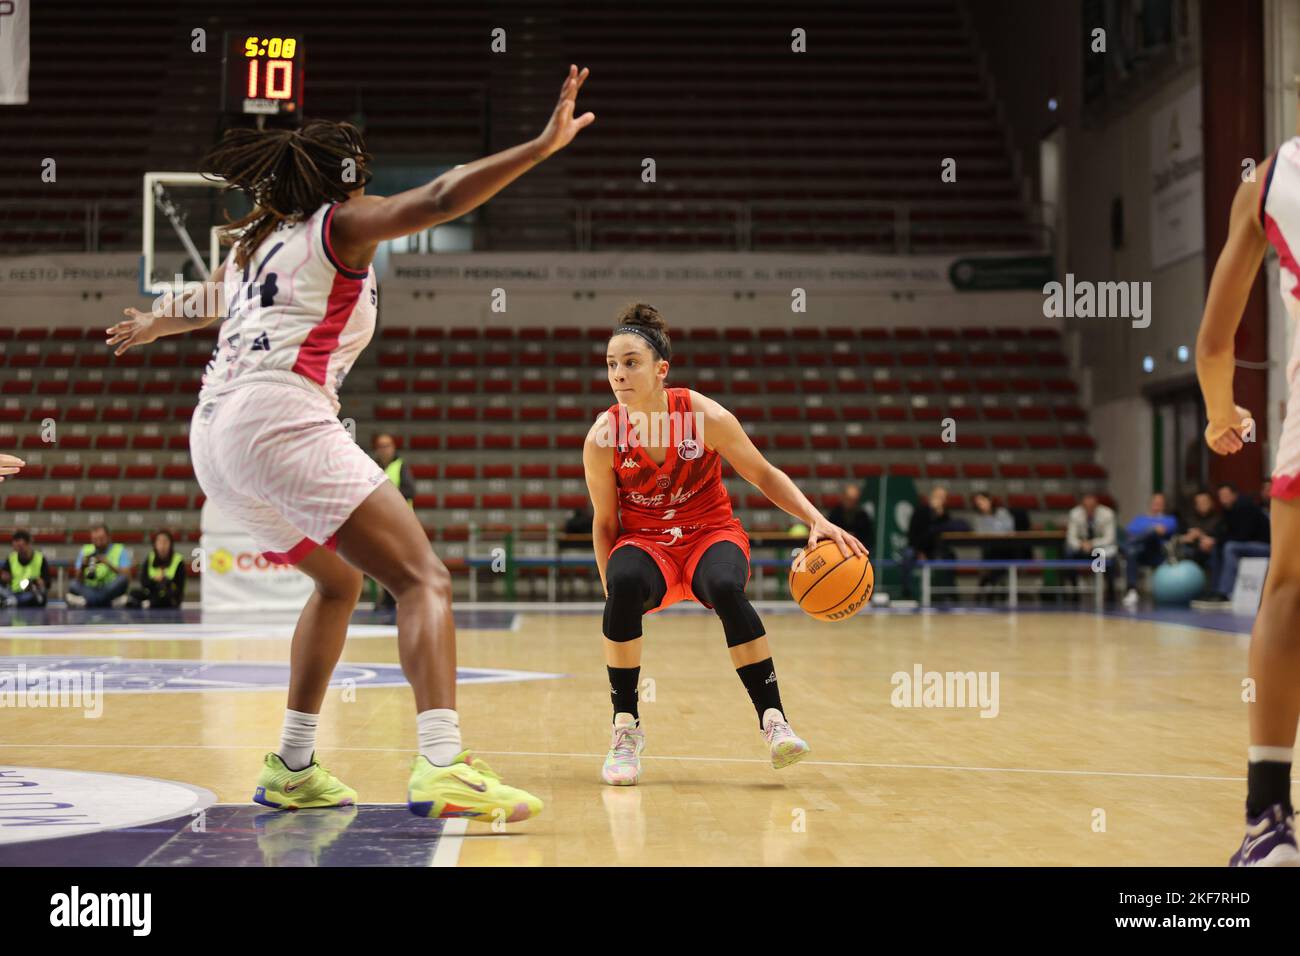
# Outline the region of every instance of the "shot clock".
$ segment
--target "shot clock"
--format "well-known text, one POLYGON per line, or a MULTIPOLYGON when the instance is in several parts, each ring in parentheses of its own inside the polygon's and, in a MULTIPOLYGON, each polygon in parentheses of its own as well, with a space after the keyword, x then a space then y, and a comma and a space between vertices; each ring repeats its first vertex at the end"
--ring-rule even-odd
POLYGON ((226 35, 222 110, 226 113, 276 117, 296 123, 302 111, 305 60, 302 37, 280 34, 269 35, 240 31, 228 31, 226 35))

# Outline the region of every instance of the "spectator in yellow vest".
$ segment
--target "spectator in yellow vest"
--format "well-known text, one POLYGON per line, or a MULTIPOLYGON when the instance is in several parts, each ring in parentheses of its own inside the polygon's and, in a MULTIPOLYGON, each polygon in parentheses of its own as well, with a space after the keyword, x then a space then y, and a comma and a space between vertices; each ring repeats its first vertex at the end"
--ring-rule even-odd
POLYGON ((132 590, 128 599, 128 607, 136 608, 145 607, 152 609, 167 608, 179 608, 183 600, 186 578, 186 563, 174 548, 172 535, 165 529, 155 533, 153 547, 141 570, 140 584, 132 590))
MULTIPOLYGON (((415 488, 411 474, 403 459, 397 456, 397 447, 395 437, 388 433, 380 433, 374 438, 372 447, 376 461, 384 470, 388 478, 399 490, 402 496, 412 508, 415 488)), ((393 596, 381 588, 381 595, 376 604, 376 608, 395 608, 396 604, 393 596)))
POLYGON ((13 550, 4 564, 0 566, 0 607, 26 606, 45 607, 51 582, 49 566, 42 553, 33 549, 30 532, 19 530, 12 535, 13 550))
POLYGON ((68 605, 94 608, 111 606, 112 602, 127 592, 132 564, 131 551, 120 544, 112 543, 106 525, 100 524, 91 528, 91 543, 84 545, 74 565, 75 576, 68 588, 68 605))
POLYGON ((403 459, 397 456, 395 437, 388 433, 380 433, 374 438, 373 445, 375 459, 384 470, 388 478, 399 490, 403 497, 412 505, 415 494, 415 486, 409 470, 403 459))

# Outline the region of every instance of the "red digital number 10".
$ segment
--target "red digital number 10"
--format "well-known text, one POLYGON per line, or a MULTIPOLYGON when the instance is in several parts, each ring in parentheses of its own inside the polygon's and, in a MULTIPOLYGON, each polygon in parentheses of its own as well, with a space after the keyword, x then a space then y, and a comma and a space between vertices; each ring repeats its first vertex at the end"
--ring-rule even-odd
MULTIPOLYGON (((265 82, 265 89, 263 98, 275 100, 292 98, 292 60, 268 60, 265 82)), ((250 60, 248 64, 248 82, 247 89, 249 98, 258 98, 259 65, 257 60, 250 60)))

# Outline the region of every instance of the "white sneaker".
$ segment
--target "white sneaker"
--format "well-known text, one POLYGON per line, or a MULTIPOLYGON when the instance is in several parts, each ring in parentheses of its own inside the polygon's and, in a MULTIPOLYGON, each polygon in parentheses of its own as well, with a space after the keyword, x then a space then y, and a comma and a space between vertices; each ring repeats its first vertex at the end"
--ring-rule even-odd
POLYGON ((762 724, 763 733, 769 745, 773 769, 782 769, 800 760, 810 752, 810 745, 795 734, 781 712, 774 708, 769 708, 764 712, 762 724))
POLYGON ((1136 608, 1139 602, 1139 595, 1136 589, 1129 589, 1124 596, 1122 600, 1123 606, 1127 608, 1136 608))
POLYGON ((65 597, 65 601, 68 607, 77 608, 85 608, 86 602, 84 596, 68 592, 65 597))
POLYGON ((619 713, 615 715, 610 747, 601 771, 601 778, 604 783, 615 786, 634 786, 638 783, 640 767, 639 756, 644 747, 644 733, 637 725, 637 719, 628 713, 619 713))

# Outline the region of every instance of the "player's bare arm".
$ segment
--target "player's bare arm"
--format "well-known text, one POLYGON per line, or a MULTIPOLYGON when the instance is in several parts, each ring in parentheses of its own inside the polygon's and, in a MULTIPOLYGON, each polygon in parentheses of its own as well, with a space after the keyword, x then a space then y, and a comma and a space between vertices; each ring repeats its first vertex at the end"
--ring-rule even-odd
POLYGON ((4 482, 4 476, 17 474, 25 464, 24 460, 12 455, 4 454, 0 454, 0 482, 4 482))
POLYGON ((1251 417, 1250 411, 1236 405, 1233 397, 1234 339, 1259 268, 1268 247, 1267 238, 1258 219, 1261 184, 1267 180, 1272 158, 1259 165, 1254 181, 1244 182, 1238 187, 1231 209, 1228 236, 1213 273, 1197 341, 1197 374, 1206 405, 1208 424, 1204 435, 1210 448, 1220 454, 1231 454, 1243 448, 1243 434, 1251 417))
POLYGON ((179 302, 172 292, 166 293, 149 313, 130 307, 123 310, 126 319, 106 329, 106 344, 115 347, 114 354, 120 356, 131 348, 149 344, 164 336, 181 334, 203 328, 224 317, 224 284, 226 265, 223 261, 207 282, 193 285, 184 292, 179 302))
POLYGON ((343 262, 350 264, 368 263, 378 242, 406 236, 461 217, 489 200, 521 175, 571 142, 578 132, 596 120, 591 111, 574 118, 576 97, 590 71, 571 66, 554 110, 543 132, 532 140, 450 170, 424 186, 390 196, 356 196, 340 206, 332 222, 332 239, 343 262))
POLYGON ((731 465, 740 476, 753 485, 778 507, 810 528, 808 547, 812 548, 821 540, 828 538, 836 542, 845 558, 852 554, 865 557, 870 552, 857 538, 829 522, 805 496, 785 472, 771 464, 754 445, 734 414, 714 400, 691 390, 692 408, 704 414, 703 435, 706 446, 715 450, 731 465))
POLYGON ((593 507, 593 547, 602 585, 607 595, 606 567, 611 549, 619 534, 616 481, 611 466, 611 452, 600 436, 609 435, 608 412, 603 412, 587 434, 583 451, 584 472, 593 507))

